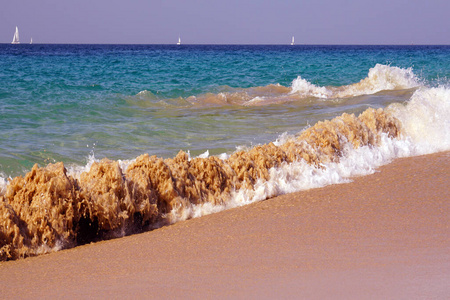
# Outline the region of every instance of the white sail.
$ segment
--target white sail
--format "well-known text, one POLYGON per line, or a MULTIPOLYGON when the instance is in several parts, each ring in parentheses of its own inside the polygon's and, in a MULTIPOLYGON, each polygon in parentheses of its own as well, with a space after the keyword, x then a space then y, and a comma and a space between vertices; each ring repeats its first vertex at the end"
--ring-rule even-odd
POLYGON ((181 38, 179 37, 177 44, 177 45, 181 45, 181 38))
POLYGON ((30 40, 30 44, 34 43, 33 42, 32 37, 30 40))
POLYGON ((292 36, 292 38, 291 45, 295 45, 294 36, 292 36))
POLYGON ((19 33, 18 28, 16 25, 16 29, 13 39, 12 44, 17 44, 21 43, 19 41, 19 33))

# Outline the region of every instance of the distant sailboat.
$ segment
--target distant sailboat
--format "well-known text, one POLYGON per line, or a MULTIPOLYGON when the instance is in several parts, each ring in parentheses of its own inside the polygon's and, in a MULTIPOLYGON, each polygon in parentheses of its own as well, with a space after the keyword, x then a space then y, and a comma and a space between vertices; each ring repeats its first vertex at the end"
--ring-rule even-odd
POLYGON ((181 38, 179 37, 177 44, 177 45, 181 45, 181 38))
POLYGON ((295 45, 294 36, 292 36, 292 38, 291 45, 295 45))
POLYGON ((16 28, 12 43, 13 44, 20 44, 19 39, 19 33, 17 25, 16 28))
POLYGON ((32 37, 30 40, 30 44, 34 43, 33 42, 32 37))

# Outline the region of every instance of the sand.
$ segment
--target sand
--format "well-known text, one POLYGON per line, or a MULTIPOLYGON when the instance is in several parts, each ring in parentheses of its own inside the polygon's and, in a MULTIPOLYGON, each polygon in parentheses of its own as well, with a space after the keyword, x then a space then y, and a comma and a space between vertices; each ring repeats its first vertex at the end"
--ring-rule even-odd
POLYGON ((179 223, 146 233, 100 242, 41 256, 0 263, 0 298, 141 298, 245 298, 372 299, 445 299, 450 293, 450 151, 436 154, 397 160, 368 176, 356 178, 351 183, 331 186, 282 196, 239 208, 179 223))

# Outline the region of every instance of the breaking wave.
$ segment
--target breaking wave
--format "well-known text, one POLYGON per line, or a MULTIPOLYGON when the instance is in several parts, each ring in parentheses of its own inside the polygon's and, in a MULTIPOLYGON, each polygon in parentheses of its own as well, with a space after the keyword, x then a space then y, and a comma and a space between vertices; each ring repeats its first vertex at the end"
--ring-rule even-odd
POLYGON ((274 84, 249 88, 233 88, 226 86, 221 88, 223 91, 216 93, 207 93, 188 97, 185 99, 181 97, 172 99, 161 99, 151 92, 146 90, 138 93, 131 102, 141 105, 153 105, 157 104, 161 105, 184 106, 188 105, 199 106, 216 106, 231 105, 254 106, 277 104, 289 102, 300 102, 314 98, 321 99, 329 99, 346 98, 372 94, 382 91, 403 90, 420 87, 420 81, 413 72, 412 68, 405 69, 386 65, 377 64, 369 70, 367 77, 356 83, 343 86, 318 86, 304 79, 300 76, 293 80, 291 86, 287 87, 278 84, 274 84))
MULTIPOLYGON (((0 176, 0 260, 14 259, 46 253, 97 240, 118 237, 159 227, 164 225, 265 199, 282 194, 337 183, 347 182, 351 176, 369 174, 376 168, 398 157, 417 155, 450 149, 450 90, 446 87, 427 88, 422 87, 417 89, 406 104, 393 104, 384 109, 369 108, 359 115, 344 114, 331 120, 320 122, 292 136, 284 134, 276 141, 244 150, 239 150, 229 155, 211 156, 207 153, 194 158, 181 150, 175 158, 164 159, 144 154, 131 161, 91 160, 87 166, 68 170, 62 162, 40 167, 36 165, 24 176, 19 176, 7 181, 0 176)), ((367 78, 356 84, 341 88, 340 93, 352 90, 354 95, 360 92, 375 91, 391 82, 390 88, 411 88, 418 80, 406 70, 376 65, 367 78), (393 83, 385 78, 397 77, 392 75, 379 78, 384 68, 398 75, 405 81, 398 80, 393 83), (383 85, 372 85, 375 76, 383 85)), ((287 94, 298 93, 299 89, 293 89, 287 94)), ((273 86, 275 90, 283 87, 273 86)))
POLYGON ((412 68, 404 69, 398 67, 394 67, 386 65, 377 64, 375 67, 370 69, 367 77, 359 82, 354 84, 338 87, 322 87, 312 84, 299 76, 298 78, 293 81, 291 94, 297 94, 306 97, 313 97, 330 99, 331 98, 344 98, 377 93, 378 92, 388 90, 397 90, 414 88, 419 86, 419 81, 413 72, 412 68))

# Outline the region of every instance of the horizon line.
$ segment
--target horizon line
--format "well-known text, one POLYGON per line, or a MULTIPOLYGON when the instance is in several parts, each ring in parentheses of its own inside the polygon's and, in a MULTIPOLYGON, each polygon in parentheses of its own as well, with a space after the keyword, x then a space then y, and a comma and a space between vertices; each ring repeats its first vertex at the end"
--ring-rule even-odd
MULTIPOLYGON (((264 44, 256 44, 250 43, 246 44, 236 43, 185 43, 178 45, 175 43, 108 43, 75 43, 57 42, 41 43, 37 42, 33 42, 33 45, 172 45, 180 47, 181 46, 189 46, 204 45, 213 46, 215 45, 220 46, 224 46, 228 45, 233 46, 288 46, 292 47, 303 46, 450 46, 450 43, 446 44, 431 44, 425 43, 415 44, 417 43, 406 44, 378 43, 380 44, 374 43, 314 43, 309 44, 307 43, 301 43, 293 45, 289 43, 264 44)), ((13 44, 16 45, 30 45, 28 42, 24 42, 19 44, 13 44)), ((2 42, 1 44, 7 44, 12 45, 11 42, 2 42)))

